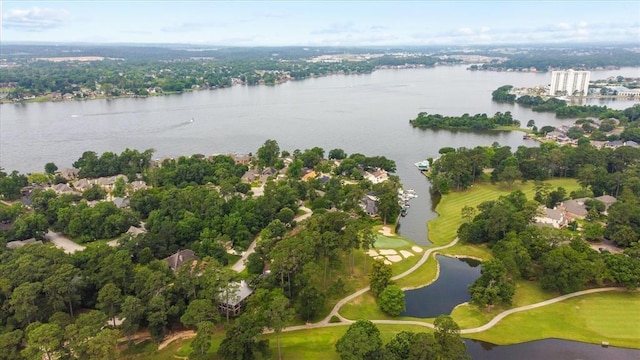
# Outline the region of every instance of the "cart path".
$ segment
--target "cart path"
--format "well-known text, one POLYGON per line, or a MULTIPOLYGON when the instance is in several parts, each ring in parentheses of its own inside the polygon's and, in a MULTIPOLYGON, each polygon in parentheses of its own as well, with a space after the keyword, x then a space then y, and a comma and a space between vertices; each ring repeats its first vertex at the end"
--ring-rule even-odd
MULTIPOLYGON (((392 277, 391 280, 397 280, 406 276, 412 273, 422 266, 429 258, 431 254, 437 251, 442 250, 454 246, 459 241, 458 237, 451 242, 443 246, 435 247, 425 250, 422 257, 420 259, 414 266, 402 273, 392 277)), ((337 303, 329 314, 322 320, 318 323, 327 324, 334 315, 343 321, 347 321, 347 319, 341 316, 339 313, 340 308, 350 301, 359 296, 365 293, 370 290, 370 287, 365 287, 342 299, 337 303)))
MULTIPOLYGON (((598 288, 585 290, 563 295, 544 301, 507 310, 497 315, 487 323, 479 327, 460 330, 460 334, 468 334, 486 331, 494 326, 507 316, 512 314, 546 306, 572 298, 595 293, 613 291, 627 291, 622 287, 608 287, 604 288, 598 288)), ((292 331, 316 328, 332 326, 350 325, 356 321, 337 316, 343 321, 339 323, 325 323, 322 321, 317 323, 288 327, 282 331, 292 331)), ((434 325, 430 323, 410 320, 371 320, 371 322, 378 324, 409 325, 416 325, 434 329, 434 325)))

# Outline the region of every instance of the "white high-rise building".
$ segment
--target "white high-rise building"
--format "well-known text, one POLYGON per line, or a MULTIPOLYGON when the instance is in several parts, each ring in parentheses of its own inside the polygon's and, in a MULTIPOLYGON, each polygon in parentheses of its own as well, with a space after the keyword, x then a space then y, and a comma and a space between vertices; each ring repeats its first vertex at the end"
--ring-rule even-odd
POLYGON ((549 95, 554 96, 580 96, 587 95, 588 91, 590 76, 590 71, 583 71, 565 70, 563 71, 552 71, 551 83, 549 95))

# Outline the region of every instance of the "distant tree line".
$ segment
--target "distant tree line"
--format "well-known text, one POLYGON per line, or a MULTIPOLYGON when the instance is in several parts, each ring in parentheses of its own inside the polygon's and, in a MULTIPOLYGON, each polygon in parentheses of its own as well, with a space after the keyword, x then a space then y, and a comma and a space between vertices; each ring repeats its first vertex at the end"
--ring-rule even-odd
POLYGON ((508 69, 521 70, 527 70, 534 68, 538 71, 549 71, 555 69, 564 69, 589 70, 614 66, 617 67, 628 67, 640 66, 640 60, 632 50, 621 47, 591 47, 588 49, 582 49, 577 47, 559 48, 547 48, 541 49, 531 49, 513 54, 507 54, 497 51, 491 51, 479 52, 478 55, 483 55, 499 57, 508 57, 508 59, 502 62, 495 61, 490 63, 477 65, 470 68, 473 70, 494 70, 503 71, 508 69))

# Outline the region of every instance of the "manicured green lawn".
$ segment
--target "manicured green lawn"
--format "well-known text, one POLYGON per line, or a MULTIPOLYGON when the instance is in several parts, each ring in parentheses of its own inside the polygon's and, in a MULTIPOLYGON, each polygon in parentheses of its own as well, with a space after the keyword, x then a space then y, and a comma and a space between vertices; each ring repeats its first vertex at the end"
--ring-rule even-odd
POLYGON ((481 309, 474 305, 466 304, 462 304, 458 306, 452 311, 451 316, 458 324, 462 329, 478 327, 485 324, 498 314, 508 309, 536 303, 559 296, 559 294, 542 290, 540 283, 528 281, 520 280, 516 283, 516 292, 513 299, 513 303, 511 307, 499 306, 495 306, 488 308, 481 309))
POLYGON ((410 247, 415 244, 412 242, 403 238, 396 236, 392 237, 388 237, 381 234, 376 234, 376 241, 374 245, 376 249, 384 249, 391 248, 393 249, 410 247))
MULTIPOLYGON (((525 184, 517 183, 509 189, 506 185, 498 184, 494 185, 489 183, 485 184, 477 184, 465 191, 454 192, 444 195, 436 208, 436 212, 440 215, 436 218, 428 222, 429 234, 429 239, 437 246, 444 245, 452 241, 456 236, 458 227, 462 224, 461 210, 465 206, 475 207, 485 201, 494 200, 503 195, 507 195, 516 190, 520 190, 524 192, 528 199, 533 199, 534 193, 534 185, 532 181, 525 184)), ((568 194, 569 193, 580 188, 575 179, 556 179, 547 181, 554 189, 560 186, 565 188, 568 194)))
MULTIPOLYGON (((341 358, 335 351, 335 344, 339 338, 343 336, 349 325, 293 331, 282 333, 281 338, 282 359, 287 360, 337 360, 341 358)), ((127 359, 155 360, 159 359, 164 360, 186 358, 190 351, 189 345, 191 340, 176 341, 176 342, 159 352, 138 355, 137 357, 127 357, 127 359)), ((386 325, 378 324, 377 326, 380 330, 383 343, 387 342, 400 331, 431 332, 428 328, 412 325, 386 325)), ((222 360, 216 353, 220 343, 225 336, 221 332, 214 335, 212 347, 209 352, 212 360, 222 360)), ((270 341, 271 359, 277 359, 277 344, 275 334, 265 335, 270 341)))
POLYGON ((512 344, 552 337, 579 341, 599 344, 603 341, 607 341, 613 346, 636 348, 640 348, 640 292, 606 292, 581 296, 540 308, 510 315, 490 329, 482 333, 465 335, 467 337, 487 341, 501 345, 512 344))

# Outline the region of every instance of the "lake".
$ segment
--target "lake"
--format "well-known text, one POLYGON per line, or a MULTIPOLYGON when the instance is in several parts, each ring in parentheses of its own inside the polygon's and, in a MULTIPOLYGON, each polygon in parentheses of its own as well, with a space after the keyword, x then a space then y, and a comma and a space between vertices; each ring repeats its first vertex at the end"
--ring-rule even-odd
MULTIPOLYGON (((452 115, 504 112, 509 111, 524 124, 533 118, 537 126, 565 124, 572 120, 561 120, 548 113, 534 113, 529 108, 491 102, 491 92, 501 85, 510 84, 517 87, 543 85, 550 83, 550 73, 535 73, 467 71, 464 65, 432 68, 376 71, 370 74, 349 76, 337 75, 290 82, 275 86, 243 86, 142 99, 121 99, 0 105, 0 168, 23 172, 42 172, 45 163, 54 162, 61 168, 68 167, 87 150, 120 152, 126 148, 155 149, 154 158, 185 155, 235 152, 240 153, 255 152, 268 138, 277 140, 281 148, 291 151, 319 146, 327 151, 339 147, 350 153, 358 152, 368 155, 383 155, 396 161, 397 171, 405 187, 415 189, 419 197, 411 202, 409 214, 401 220, 400 234, 421 244, 429 244, 426 222, 436 216, 431 207, 429 184, 413 165, 417 161, 436 156, 441 147, 472 147, 497 142, 514 148, 521 145, 536 146, 536 142, 523 140, 521 132, 495 132, 479 133, 424 130, 412 128, 407 122, 422 111, 452 115)), ((638 68, 623 68, 615 71, 594 71, 591 78, 595 80, 619 75, 638 77, 638 68)), ((603 103, 613 108, 625 108, 635 104, 624 99, 603 103)), ((598 100, 590 100, 588 104, 603 104, 598 100)), ((567 358, 558 353, 554 358, 567 358)))
POLYGON ((470 300, 470 295, 467 290, 468 286, 472 284, 482 274, 480 273, 481 267, 478 261, 469 261, 466 259, 460 259, 439 255, 435 256, 439 264, 440 270, 439 276, 435 282, 427 286, 416 289, 405 291, 406 311, 399 315, 404 316, 423 318, 433 318, 442 314, 449 315, 456 306, 470 300))

